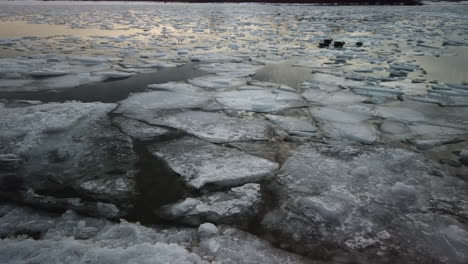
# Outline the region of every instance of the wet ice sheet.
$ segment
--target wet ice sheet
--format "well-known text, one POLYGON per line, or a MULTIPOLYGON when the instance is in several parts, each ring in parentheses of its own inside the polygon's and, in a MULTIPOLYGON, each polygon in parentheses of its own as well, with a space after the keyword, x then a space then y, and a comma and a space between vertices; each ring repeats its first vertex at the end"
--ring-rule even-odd
MULTIPOLYGON (((87 104, 71 103, 32 107, 38 102, 2 101, 0 107, 8 121, 1 123, 6 138, 1 144, 0 162, 1 190, 19 189, 22 183, 15 175, 16 170, 31 169, 39 181, 25 184, 33 191, 23 192, 17 202, 55 210, 72 209, 80 213, 114 219, 124 215, 133 192, 135 162, 146 170, 143 176, 160 184, 157 189, 150 185, 142 190, 175 190, 177 201, 200 222, 207 218, 249 227, 249 220, 263 218, 262 231, 253 230, 282 248, 332 261, 337 248, 343 248, 354 257, 373 263, 380 262, 382 256, 396 262, 466 262, 466 190, 467 88, 463 60, 452 76, 437 70, 440 61, 460 58, 466 43, 466 5, 449 5, 413 7, 337 7, 210 4, 138 4, 125 3, 125 13, 121 5, 109 4, 36 3, 32 4, 1 3, 0 18, 7 25, 25 21, 31 24, 46 23, 52 25, 47 37, 40 32, 41 26, 31 26, 39 36, 6 36, 0 38, 0 63, 0 88, 5 94, 14 91, 72 90, 76 85, 132 76, 119 82, 129 86, 146 72, 167 73, 164 67, 171 67, 173 74, 181 77, 147 82, 131 96, 113 96, 113 82, 99 83, 109 88, 104 91, 97 85, 86 91, 105 94, 92 100, 120 101, 117 112, 109 112, 117 105, 92 104, 96 111, 84 112, 87 104), (258 188, 241 197, 233 195, 241 185, 252 181, 260 182, 266 204, 257 209, 258 188), (325 38, 346 41, 344 49, 319 49, 316 44, 325 38), (210 75, 184 75, 184 69, 176 67, 193 61, 210 75), (193 187, 180 190, 171 185, 179 181, 193 187), (148 141, 155 145, 154 156, 146 152, 148 141), (33 146, 34 155, 20 149, 24 145, 33 146), (76 148, 81 155, 71 155, 68 150, 76 148), (238 208, 248 217, 236 217, 238 208), (188 134, 195 137, 190 143, 184 137, 188 134), (277 163, 283 164, 276 178, 277 163), (55 127, 46 120, 57 120, 55 127), (316 141, 328 143, 320 148, 316 141), (57 145, 57 138, 66 140, 57 145), (165 169, 177 172, 164 174, 165 169), (175 178, 166 182, 167 175, 175 178)), ((108 254, 109 247, 124 248, 117 257, 125 260, 146 261, 143 252, 168 258, 168 262, 178 260, 198 261, 197 253, 203 260, 238 263, 300 263, 302 259, 271 248, 266 242, 234 229, 210 228, 212 236, 202 238, 192 247, 186 233, 172 230, 165 233, 180 240, 161 239, 147 228, 126 223, 114 224, 114 228, 90 227, 87 221, 72 225, 79 227, 74 240, 63 227, 54 238, 62 242, 19 240, 2 241, 9 251, 19 249, 39 252, 46 247, 68 245, 84 256, 98 256, 102 260, 118 261, 108 254), (97 238, 85 243, 77 237, 88 238, 98 233, 97 238)), ((5 226, 6 233, 27 228, 43 230, 44 222, 23 224, 5 226)), ((156 198, 147 200, 147 210, 152 214, 162 202, 156 198)), ((85 98, 64 96, 59 101, 85 98)), ((42 238, 36 232, 18 232, 42 238)))
POLYGON ((196 139, 186 138, 163 146, 152 149, 154 155, 162 159, 177 173, 183 178, 187 185, 199 189, 206 185, 225 186, 234 186, 250 182, 257 182, 273 176, 278 167, 275 163, 243 153, 239 151, 219 146, 196 139))

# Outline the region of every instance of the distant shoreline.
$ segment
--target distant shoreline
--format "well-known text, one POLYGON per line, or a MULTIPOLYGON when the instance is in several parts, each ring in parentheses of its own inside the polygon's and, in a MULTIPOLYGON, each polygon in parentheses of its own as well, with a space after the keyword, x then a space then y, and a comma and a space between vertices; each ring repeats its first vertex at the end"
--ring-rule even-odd
MULTIPOLYGON (((285 0, 231 0, 227 1, 207 0, 148 0, 118 1, 117 2, 159 2, 169 3, 173 2, 194 3, 267 3, 290 4, 306 4, 329 5, 423 5, 423 2, 420 0, 291 0, 293 1, 285 0)), ((86 2, 116 2, 115 0, 69 0, 67 1, 86 2)), ((43 0, 41 1, 52 2, 57 0, 43 0)))

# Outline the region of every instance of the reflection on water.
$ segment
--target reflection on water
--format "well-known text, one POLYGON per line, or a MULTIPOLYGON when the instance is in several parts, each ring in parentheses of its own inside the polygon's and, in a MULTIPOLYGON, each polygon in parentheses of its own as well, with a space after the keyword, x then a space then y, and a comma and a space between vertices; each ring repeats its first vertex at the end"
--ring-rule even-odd
POLYGON ((426 71, 430 80, 436 80, 449 83, 453 83, 468 82, 468 47, 457 47, 457 48, 448 49, 448 53, 454 56, 439 56, 441 57, 427 56, 415 57, 416 62, 426 71))
POLYGON ((79 87, 56 92, 51 91, 41 92, 0 92, 0 99, 7 99, 38 100, 45 102, 64 102, 70 100, 77 100, 83 102, 106 102, 104 103, 116 102, 125 99, 131 93, 144 91, 149 84, 184 81, 207 74, 203 71, 199 70, 194 67, 195 64, 187 64, 181 67, 164 69, 158 72, 148 73, 141 73, 126 79, 109 81, 84 85, 79 87))
POLYGON ((28 23, 24 21, 2 21, 0 24, 0 37, 22 37, 26 36, 37 37, 48 37, 62 35, 69 35, 77 37, 87 37, 96 35, 103 36, 116 36, 134 34, 143 32, 143 30, 134 28, 130 29, 116 29, 108 30, 96 28, 71 28, 66 25, 40 24, 34 24, 28 23))
POLYGON ((303 82, 310 79, 312 70, 310 68, 302 67, 295 67, 288 63, 281 63, 277 64, 269 64, 262 68, 258 70, 253 78, 260 81, 271 82, 275 83, 284 84, 294 88, 299 88, 303 82))

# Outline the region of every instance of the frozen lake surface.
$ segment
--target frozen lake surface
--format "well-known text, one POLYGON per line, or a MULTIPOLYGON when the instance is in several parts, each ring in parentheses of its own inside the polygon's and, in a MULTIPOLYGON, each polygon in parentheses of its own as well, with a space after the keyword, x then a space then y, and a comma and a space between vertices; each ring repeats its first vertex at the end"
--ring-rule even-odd
POLYGON ((244 4, 33 2, 0 2, 0 263, 392 263, 468 263, 468 4, 443 4, 411 7, 389 6, 335 6, 244 4), (334 39, 330 47, 318 48, 319 41, 334 39), (334 42, 345 41, 344 48, 334 48, 334 42))

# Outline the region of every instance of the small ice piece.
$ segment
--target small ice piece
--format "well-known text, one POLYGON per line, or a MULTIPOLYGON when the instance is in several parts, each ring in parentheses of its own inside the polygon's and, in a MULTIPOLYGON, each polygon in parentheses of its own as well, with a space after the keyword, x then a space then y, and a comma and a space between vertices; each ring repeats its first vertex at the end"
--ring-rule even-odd
POLYGON ((165 126, 186 131, 188 133, 210 142, 215 143, 222 143, 240 141, 263 141, 271 139, 272 135, 275 131, 271 124, 267 121, 259 119, 240 118, 230 117, 222 113, 197 111, 187 111, 176 114, 166 115, 161 117, 143 116, 143 120, 151 124, 165 126))
POLYGON ((246 80, 242 78, 233 77, 229 76, 211 75, 208 75, 206 76, 200 77, 187 81, 191 84, 199 87, 211 89, 223 89, 232 88, 244 85, 246 84, 246 80))
POLYGON ((124 133, 133 138, 136 138, 140 140, 149 140, 155 137, 164 135, 170 132, 169 130, 161 127, 153 126, 138 120, 122 117, 118 117, 113 120, 113 123, 117 125, 124 133))
POLYGON ((209 236, 216 235, 219 231, 219 230, 214 224, 210 223, 204 223, 200 225, 198 229, 198 233, 203 236, 209 236))
POLYGON ((189 84, 185 83, 169 82, 170 83, 156 84, 152 84, 148 85, 148 89, 159 90, 168 91, 178 93, 195 94, 199 93, 203 93, 206 91, 205 90, 199 87, 189 84))
POLYGON ((146 92, 133 94, 126 99, 120 102, 119 106, 116 111, 117 113, 130 114, 136 114, 137 119, 140 114, 149 113, 159 110, 168 109, 179 109, 198 108, 209 102, 210 98, 198 95, 177 93, 165 91, 154 91, 150 92, 146 92))
MULTIPOLYGON (((177 221, 191 225, 196 226, 205 221, 216 223, 228 223, 240 225, 245 225, 249 219, 257 214, 260 208, 261 200, 260 185, 251 183, 242 186, 233 188, 227 192, 219 192, 203 196, 199 198, 188 198, 180 202, 164 206, 160 215, 164 218, 177 221)), ((200 226, 199 231, 209 234, 217 234, 217 228, 211 224, 203 224, 208 226, 200 226)))
POLYGON ((221 105, 222 103, 224 109, 233 110, 242 110, 258 112, 272 112, 279 111, 291 108, 303 107, 305 104, 297 94, 288 92, 278 91, 277 92, 268 90, 241 90, 237 91, 231 91, 218 93, 215 98, 221 105))
POLYGON ((287 117, 275 115, 271 115, 267 114, 269 115, 265 115, 266 118, 275 124, 283 128, 291 135, 304 136, 308 135, 311 136, 315 134, 318 130, 312 122, 308 120, 291 117, 287 117))
POLYGON ((237 150, 224 147, 209 143, 198 139, 190 138, 185 138, 170 143, 158 148, 152 148, 151 151, 155 156, 164 160, 172 170, 180 175, 186 184, 194 188, 199 189, 206 185, 225 186, 234 186, 250 182, 256 182, 272 176, 278 168, 278 164, 242 152, 237 150))

